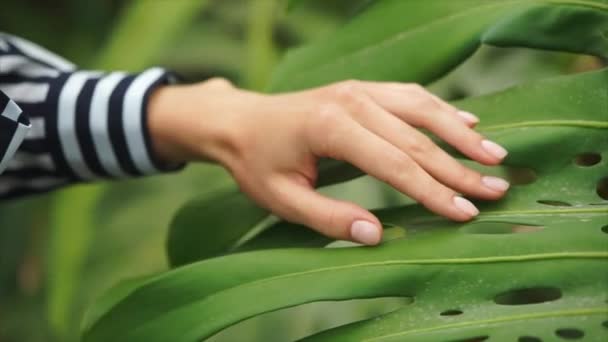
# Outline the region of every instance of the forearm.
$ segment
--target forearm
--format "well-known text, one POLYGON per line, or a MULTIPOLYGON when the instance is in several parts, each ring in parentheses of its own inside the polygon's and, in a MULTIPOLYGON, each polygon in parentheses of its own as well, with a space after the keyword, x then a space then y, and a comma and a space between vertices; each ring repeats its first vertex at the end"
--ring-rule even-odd
POLYGON ((229 81, 219 78, 214 78, 203 82, 189 85, 173 85, 160 87, 151 95, 148 107, 148 126, 152 143, 152 149, 159 159, 169 164, 176 164, 194 161, 206 161, 218 163, 226 167, 230 165, 230 159, 237 153, 243 138, 239 128, 244 120, 242 114, 246 112, 250 106, 255 105, 264 95, 253 93, 234 87, 229 81))

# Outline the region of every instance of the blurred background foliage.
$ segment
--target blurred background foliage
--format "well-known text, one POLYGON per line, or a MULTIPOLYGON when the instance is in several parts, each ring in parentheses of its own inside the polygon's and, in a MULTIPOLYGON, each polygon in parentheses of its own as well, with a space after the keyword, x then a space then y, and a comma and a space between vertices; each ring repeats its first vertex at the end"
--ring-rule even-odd
MULTIPOLYGON (((81 317, 88 304, 104 290, 121 279, 134 277, 166 269, 164 241, 168 224, 174 212, 182 203, 196 195, 235 186, 227 174, 216 166, 199 164, 190 166, 180 173, 94 185, 83 185, 53 193, 0 204, 0 342, 75 341, 81 317)), ((296 0, 288 13, 285 0, 53 0, 3 0, 0 15, 0 30, 22 36, 61 54, 84 68, 139 70, 152 65, 161 65, 178 72, 185 82, 197 82, 212 76, 223 76, 242 87, 262 91, 275 64, 286 49, 323 37, 364 7, 371 0, 296 0)), ((529 50, 482 47, 474 56, 446 77, 430 85, 430 89, 445 98, 452 99, 494 91, 522 81, 597 68, 601 62, 591 57, 529 50)), ((217 335, 213 341, 255 340, 278 341, 289 340, 373 314, 389 311, 398 299, 382 299, 351 303, 316 303, 265 315, 244 322, 217 335)), ((365 177, 324 191, 336 197, 354 199, 363 204, 384 202, 387 206, 408 200, 386 187, 380 194, 372 185, 374 180, 365 177)))

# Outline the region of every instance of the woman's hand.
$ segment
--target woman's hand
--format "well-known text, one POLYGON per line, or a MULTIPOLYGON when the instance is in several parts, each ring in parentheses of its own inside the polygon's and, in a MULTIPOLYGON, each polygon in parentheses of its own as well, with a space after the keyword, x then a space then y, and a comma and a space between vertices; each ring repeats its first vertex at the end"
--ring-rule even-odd
POLYGON ((277 95, 264 95, 237 89, 224 79, 213 79, 196 85, 164 87, 155 92, 150 102, 148 123, 155 149, 162 159, 172 162, 203 160, 215 160, 229 170, 243 191, 259 204, 284 219, 309 226, 330 237, 373 245, 380 242, 382 233, 380 222, 373 214, 357 205, 324 197, 314 190, 318 158, 327 157, 345 161, 398 189, 436 213, 457 221, 467 221, 478 214, 477 207, 457 193, 485 199, 499 199, 510 185, 502 179, 482 175, 460 163, 440 148, 417 128, 427 129, 472 159, 487 165, 498 165, 508 152, 472 129, 478 121, 474 115, 460 111, 415 84, 346 81, 311 90, 277 95))

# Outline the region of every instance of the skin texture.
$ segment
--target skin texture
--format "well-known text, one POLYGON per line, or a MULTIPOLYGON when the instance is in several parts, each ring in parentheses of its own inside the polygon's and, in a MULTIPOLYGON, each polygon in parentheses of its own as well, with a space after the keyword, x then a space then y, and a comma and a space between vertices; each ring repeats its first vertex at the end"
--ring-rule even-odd
POLYGON ((502 198, 509 185, 506 181, 482 175, 460 163, 440 148, 417 128, 427 129, 473 160, 486 165, 498 165, 508 152, 496 144, 487 140, 473 129, 478 120, 473 114, 460 111, 415 84, 367 82, 351 80, 300 92, 268 95, 237 89, 224 79, 211 80, 191 85, 164 86, 155 91, 149 104, 148 124, 156 153, 167 162, 210 161, 217 162, 229 171, 243 191, 261 206, 287 220, 308 226, 330 237, 373 245, 380 242, 382 233, 378 219, 368 211, 352 203, 327 198, 316 192, 314 186, 317 176, 317 162, 321 156, 348 162, 415 199, 431 211, 456 221, 470 220, 479 213, 473 204, 458 194, 489 200, 502 198))

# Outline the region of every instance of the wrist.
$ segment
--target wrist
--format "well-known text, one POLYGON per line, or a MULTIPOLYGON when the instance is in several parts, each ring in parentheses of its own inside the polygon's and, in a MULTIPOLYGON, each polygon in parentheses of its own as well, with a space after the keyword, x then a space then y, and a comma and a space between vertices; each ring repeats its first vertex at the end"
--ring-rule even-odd
POLYGON ((148 124, 152 141, 152 146, 158 158, 168 163, 184 163, 190 161, 214 161, 226 166, 234 154, 239 136, 236 117, 244 110, 242 101, 248 93, 233 87, 226 81, 222 79, 212 79, 207 81, 190 85, 179 85, 165 86, 158 89, 151 96, 148 109, 148 124))
POLYGON ((176 138, 178 128, 172 115, 177 110, 176 101, 179 92, 178 90, 180 86, 168 85, 159 87, 151 94, 148 104, 148 109, 147 124, 151 139, 152 145, 152 152, 160 160, 164 163, 173 164, 180 164, 187 161, 186 151, 183 150, 176 138))

